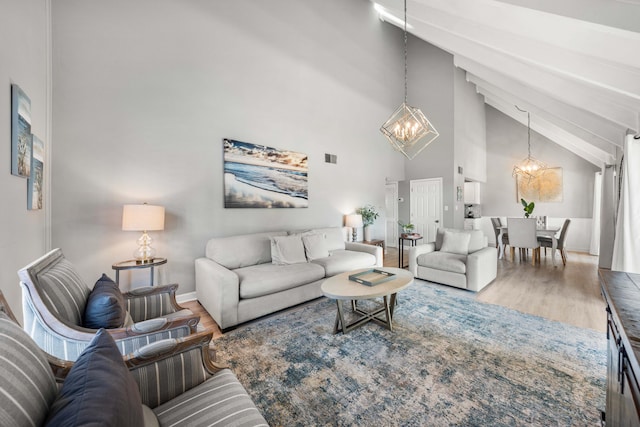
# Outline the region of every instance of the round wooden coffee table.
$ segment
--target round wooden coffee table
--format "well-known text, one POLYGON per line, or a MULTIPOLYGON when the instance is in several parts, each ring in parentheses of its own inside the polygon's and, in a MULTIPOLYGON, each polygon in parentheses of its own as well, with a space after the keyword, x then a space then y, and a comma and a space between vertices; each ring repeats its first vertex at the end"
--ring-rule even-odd
POLYGON ((393 330, 392 322, 394 309, 396 304, 396 293, 414 283, 414 276, 408 271, 403 269, 387 267, 380 267, 376 270, 381 270, 394 275, 391 279, 372 286, 361 284, 349 279, 349 276, 371 269, 362 269, 351 271, 334 276, 326 280, 321 287, 323 293, 326 297, 337 300, 337 313, 334 328, 334 334, 340 332, 346 333, 370 321, 375 322, 393 330), (357 301, 362 300, 379 298, 383 297, 383 306, 372 311, 365 311, 357 307, 357 301), (352 311, 362 316, 349 324, 345 324, 342 305, 343 300, 351 300, 352 311), (379 317, 380 313, 384 313, 384 318, 379 317))

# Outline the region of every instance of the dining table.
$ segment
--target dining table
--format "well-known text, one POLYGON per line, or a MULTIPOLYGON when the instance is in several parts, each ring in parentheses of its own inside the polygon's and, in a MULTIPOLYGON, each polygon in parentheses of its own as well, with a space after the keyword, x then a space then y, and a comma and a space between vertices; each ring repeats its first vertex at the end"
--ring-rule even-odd
MULTIPOLYGON (((536 235, 539 237, 550 237, 552 240, 552 265, 556 266, 555 265, 555 255, 557 247, 557 239, 556 234, 561 230, 560 226, 543 225, 536 228, 536 235)), ((499 244, 498 243, 499 253, 499 257, 500 259, 504 258, 504 244, 502 244, 502 238, 503 234, 508 232, 507 226, 495 227, 498 228, 500 233, 497 237, 499 244)))

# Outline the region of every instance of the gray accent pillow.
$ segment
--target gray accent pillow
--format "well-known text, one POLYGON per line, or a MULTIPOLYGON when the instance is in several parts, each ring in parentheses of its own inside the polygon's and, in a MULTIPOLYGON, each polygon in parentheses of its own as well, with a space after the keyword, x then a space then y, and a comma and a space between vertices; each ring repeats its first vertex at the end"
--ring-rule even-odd
POLYGON ((304 263, 307 262, 305 251, 301 236, 297 235, 291 236, 276 236, 271 238, 271 247, 272 263, 281 265, 286 264, 304 263))
POLYGON ((440 251, 450 253, 462 255, 466 255, 468 254, 470 238, 471 236, 467 233, 453 232, 445 230, 443 234, 443 240, 442 245, 440 251))
POLYGON ((302 240, 304 247, 307 259, 310 261, 317 259, 329 257, 328 243, 324 234, 309 234, 305 235, 302 235, 302 240))

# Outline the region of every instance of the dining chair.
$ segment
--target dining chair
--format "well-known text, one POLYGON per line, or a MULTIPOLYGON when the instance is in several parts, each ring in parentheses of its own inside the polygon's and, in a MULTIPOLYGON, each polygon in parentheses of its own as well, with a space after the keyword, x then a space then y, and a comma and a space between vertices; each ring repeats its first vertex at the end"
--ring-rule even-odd
MULTIPOLYGON (((556 249, 560 251, 561 257, 564 265, 566 266, 567 257, 564 245, 567 234, 568 229, 571 221, 570 219, 566 219, 560 231, 560 235, 557 241, 557 247, 556 249)), ((552 248, 552 237, 540 236, 538 239, 540 246, 545 248, 545 256, 546 254, 546 248, 552 248)))
POLYGON ((499 218, 493 218, 492 216, 491 220, 494 231, 496 243, 496 248, 500 247, 499 246, 499 237, 501 230, 501 222, 499 218))
POLYGON ((547 225, 547 217, 546 215, 544 216, 538 216, 536 217, 537 223, 537 227, 540 228, 545 228, 547 225))
POLYGON ((496 242, 496 248, 499 248, 500 243, 502 242, 503 248, 503 253, 506 248, 509 244, 508 232, 501 230, 503 227, 500 218, 493 217, 495 218, 491 218, 492 225, 494 229, 495 236, 496 242), (502 235, 501 242, 499 241, 501 232, 502 231, 502 235))
POLYGON ((515 248, 520 248, 520 260, 524 259, 526 256, 526 249, 533 249, 532 260, 532 265, 536 265, 536 260, 540 261, 540 245, 536 234, 537 224, 535 218, 507 218, 507 226, 509 237, 509 244, 511 248, 511 260, 513 261, 515 257, 515 248))

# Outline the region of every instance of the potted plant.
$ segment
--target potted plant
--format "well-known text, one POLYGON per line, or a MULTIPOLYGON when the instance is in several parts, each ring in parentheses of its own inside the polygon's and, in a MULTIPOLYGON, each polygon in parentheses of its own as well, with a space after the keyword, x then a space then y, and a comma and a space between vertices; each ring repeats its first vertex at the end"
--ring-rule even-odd
POLYGON ((527 218, 529 218, 531 214, 532 214, 535 207, 535 203, 533 201, 529 203, 527 203, 522 197, 521 199, 521 204, 523 205, 526 219, 527 218))
POLYGON ((363 207, 356 210, 356 213, 362 216, 364 236, 364 241, 371 241, 371 231, 370 227, 375 221, 378 218, 379 214, 374 206, 370 205, 367 205, 363 207))
POLYGON ((404 236, 405 235, 413 234, 413 231, 415 227, 413 224, 409 223, 403 223, 400 221, 398 221, 399 226, 402 228, 404 236))

